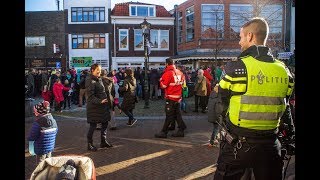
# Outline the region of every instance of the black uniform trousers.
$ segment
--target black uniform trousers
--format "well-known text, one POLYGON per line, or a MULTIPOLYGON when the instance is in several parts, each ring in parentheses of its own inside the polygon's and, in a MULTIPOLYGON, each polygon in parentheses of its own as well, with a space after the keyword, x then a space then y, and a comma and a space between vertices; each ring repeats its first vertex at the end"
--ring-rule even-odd
POLYGON ((182 121, 182 117, 180 109, 180 103, 172 100, 166 99, 165 110, 166 114, 166 118, 162 129, 162 132, 168 133, 169 128, 168 130, 170 124, 175 124, 175 120, 176 121, 178 125, 178 129, 182 131, 187 128, 183 120, 182 121))
POLYGON ((245 171, 246 168, 253 168, 253 172, 256 180, 282 180, 282 172, 283 162, 281 158, 281 145, 279 141, 275 135, 274 137, 270 137, 261 139, 247 139, 241 143, 242 147, 236 150, 237 152, 236 157, 234 154, 234 147, 229 144, 223 139, 220 145, 220 151, 217 163, 217 170, 214 177, 214 180, 239 180, 245 171))

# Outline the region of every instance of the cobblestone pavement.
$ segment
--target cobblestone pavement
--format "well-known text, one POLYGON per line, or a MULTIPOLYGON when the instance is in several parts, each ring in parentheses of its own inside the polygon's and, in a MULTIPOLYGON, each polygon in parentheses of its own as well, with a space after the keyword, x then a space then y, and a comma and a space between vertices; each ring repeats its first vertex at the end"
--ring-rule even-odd
MULTIPOLYGON (((109 149, 100 149, 96 152, 88 152, 86 149, 86 135, 88 128, 87 121, 62 118, 56 117, 59 128, 55 149, 53 156, 68 154, 74 154, 87 156, 93 159, 96 169, 97 175, 97 179, 193 179, 197 178, 212 179, 215 168, 212 166, 215 162, 217 157, 218 148, 211 148, 205 145, 210 135, 210 131, 211 127, 205 119, 189 119, 185 121, 188 128, 184 137, 175 138, 168 136, 167 139, 155 139, 153 134, 161 130, 163 120, 140 120, 132 127, 125 126, 126 120, 119 120, 118 125, 119 129, 115 131, 108 131, 108 137, 110 142, 115 146, 109 149)), ((27 180, 35 168, 35 156, 30 157, 28 153, 25 153, 25 176, 27 180)), ((95 131, 94 136, 94 144, 99 146, 100 140, 100 135, 99 131, 95 131)), ((26 129, 26 136, 32 122, 27 122, 25 127, 26 129)), ((27 140, 25 146, 27 151, 27 140)))
MULTIPOLYGON (((53 156, 72 154, 87 156, 93 159, 96 169, 97 179, 147 179, 212 179, 216 168, 212 165, 216 162, 219 150, 217 147, 208 147, 206 144, 211 134, 212 125, 208 123, 205 115, 201 113, 193 113, 190 107, 190 112, 182 114, 187 126, 185 137, 174 138, 169 135, 167 139, 160 139, 154 138, 154 134, 160 131, 164 120, 163 100, 157 101, 151 101, 152 105, 148 110, 143 109, 143 101, 138 103, 135 110, 138 121, 133 127, 126 126, 127 119, 123 114, 117 117, 118 130, 112 131, 108 131, 108 139, 115 147, 108 149, 100 149, 96 152, 91 152, 87 151, 86 134, 89 127, 87 123, 85 114, 80 114, 86 109, 73 106, 73 110, 66 111, 59 114, 53 113, 59 128, 54 152, 53 156), (153 111, 155 114, 147 116, 144 111, 153 111), (77 117, 71 117, 77 115, 77 117)), ((30 156, 27 150, 28 143, 25 139, 25 179, 29 179, 32 172, 36 166, 35 156, 30 156)), ((287 179, 295 179, 294 155, 290 162, 287 173, 287 179)), ((30 117, 25 119, 25 136, 26 138, 34 118, 30 117)), ((100 132, 95 130, 94 137, 94 144, 99 148, 100 138, 100 132)))

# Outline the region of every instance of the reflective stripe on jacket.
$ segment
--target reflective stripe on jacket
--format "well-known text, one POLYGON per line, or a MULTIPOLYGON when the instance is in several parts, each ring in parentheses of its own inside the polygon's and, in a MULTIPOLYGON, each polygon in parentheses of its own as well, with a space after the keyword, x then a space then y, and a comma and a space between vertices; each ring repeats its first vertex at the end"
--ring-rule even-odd
POLYGON ((247 77, 232 78, 227 76, 219 83, 222 89, 230 89, 235 92, 246 92, 241 95, 233 95, 230 100, 230 105, 228 110, 230 121, 236 126, 250 129, 261 130, 269 130, 274 129, 279 126, 280 119, 285 109, 285 99, 290 91, 290 86, 293 86, 293 83, 289 82, 289 77, 284 64, 277 60, 273 62, 264 62, 256 60, 251 56, 243 57, 242 59, 246 67, 247 73, 247 77))

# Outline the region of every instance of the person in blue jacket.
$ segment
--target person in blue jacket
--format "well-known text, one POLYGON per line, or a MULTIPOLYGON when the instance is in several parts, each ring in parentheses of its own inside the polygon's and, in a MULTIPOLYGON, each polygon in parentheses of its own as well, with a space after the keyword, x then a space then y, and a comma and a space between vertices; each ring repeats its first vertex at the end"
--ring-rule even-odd
POLYGON ((33 123, 31 129, 30 129, 28 138, 29 144, 29 152, 32 156, 36 154, 36 162, 39 163, 43 161, 45 159, 51 157, 55 146, 55 142, 57 134, 58 129, 56 121, 53 117, 50 112, 50 103, 47 101, 42 101, 44 102, 40 102, 34 106, 35 121, 33 123))

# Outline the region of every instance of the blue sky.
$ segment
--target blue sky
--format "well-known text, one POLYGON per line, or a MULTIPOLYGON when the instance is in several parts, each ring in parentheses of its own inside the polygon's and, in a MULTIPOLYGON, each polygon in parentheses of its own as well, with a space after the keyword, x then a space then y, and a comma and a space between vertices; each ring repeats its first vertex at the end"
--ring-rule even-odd
MULTIPOLYGON (((56 0, 25 0, 25 11, 54 11, 58 10, 56 3, 56 0)), ((137 2, 142 2, 147 3, 161 5, 165 7, 168 11, 172 9, 173 9, 174 5, 177 4, 179 5, 180 4, 186 1, 187 0, 161 0, 163 1, 155 0, 111 0, 111 9, 113 8, 115 3, 128 2, 132 1, 134 2, 139 1, 137 2)), ((63 8, 63 0, 60 0, 60 10, 64 9, 63 8)))

